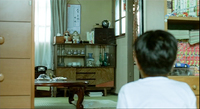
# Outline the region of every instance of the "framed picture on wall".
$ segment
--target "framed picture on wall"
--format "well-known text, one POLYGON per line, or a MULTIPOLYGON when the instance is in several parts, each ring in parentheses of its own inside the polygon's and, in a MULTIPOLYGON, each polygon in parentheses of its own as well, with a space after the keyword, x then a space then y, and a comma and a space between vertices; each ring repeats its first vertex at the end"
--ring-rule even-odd
POLYGON ((79 4, 68 4, 68 22, 67 20, 68 24, 67 22, 68 26, 67 24, 67 29, 70 33, 71 34, 75 31, 77 31, 80 35, 80 28, 81 24, 80 26, 81 22, 81 5, 79 4))

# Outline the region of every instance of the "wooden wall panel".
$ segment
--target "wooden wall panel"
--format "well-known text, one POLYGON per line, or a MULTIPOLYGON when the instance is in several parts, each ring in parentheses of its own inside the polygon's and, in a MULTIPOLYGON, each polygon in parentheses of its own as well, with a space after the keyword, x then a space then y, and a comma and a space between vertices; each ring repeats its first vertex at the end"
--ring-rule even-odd
POLYGON ((31 58, 31 23, 27 23, 9 22, 0 22, 0 36, 3 37, 4 37, 5 41, 0 47, 0 58, 31 58))
POLYGON ((29 96, 0 96, 1 100, 0 98, 0 108, 3 109, 7 108, 14 109, 18 108, 19 109, 30 109, 31 105, 31 97, 29 96))
POLYGON ((29 2, 32 0, 0 0, 0 8, 1 6, 0 13, 0 22, 1 20, 6 21, 31 21, 31 6, 29 2))
POLYGON ((59 77, 67 77, 67 80, 76 80, 76 68, 57 68, 56 72, 56 76, 59 77))
POLYGON ((4 75, 4 79, 1 83, 0 81, 0 95, 31 95, 31 61, 30 59, 0 59, 0 73, 4 75))

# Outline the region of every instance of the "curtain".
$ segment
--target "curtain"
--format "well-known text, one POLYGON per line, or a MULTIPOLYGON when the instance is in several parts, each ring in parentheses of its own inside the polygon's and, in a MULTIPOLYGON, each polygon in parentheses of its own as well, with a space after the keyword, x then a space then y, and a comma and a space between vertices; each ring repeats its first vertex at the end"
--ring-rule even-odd
MULTIPOLYGON (((57 33, 64 34, 64 33, 67 29, 67 7, 68 9, 67 4, 67 0, 50 0, 51 10, 51 40, 53 43, 53 37, 57 35, 57 33)), ((52 54, 55 54, 54 53, 54 49, 52 49, 52 54)), ((52 60, 54 56, 52 55, 52 60)))
POLYGON ((35 66, 46 66, 48 69, 52 69, 53 62, 52 59, 52 44, 50 28, 51 26, 51 19, 50 4, 50 0, 35 0, 35 41, 35 66))
POLYGON ((63 34, 67 29, 67 0, 51 0, 51 25, 52 25, 51 30, 52 37, 56 35, 58 33, 63 34))

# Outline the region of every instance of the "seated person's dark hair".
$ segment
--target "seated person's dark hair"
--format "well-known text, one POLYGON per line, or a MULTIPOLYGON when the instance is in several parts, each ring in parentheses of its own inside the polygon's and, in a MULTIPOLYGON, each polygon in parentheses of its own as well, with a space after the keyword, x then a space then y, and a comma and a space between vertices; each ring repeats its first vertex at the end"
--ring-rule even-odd
POLYGON ((133 47, 134 51, 134 56, 135 56, 137 60, 139 65, 140 65, 141 69, 146 75, 151 76, 160 76, 167 75, 171 70, 175 61, 177 53, 177 41, 173 35, 165 31, 161 30, 158 30, 154 31, 150 31, 146 32, 136 39, 136 40, 133 47))

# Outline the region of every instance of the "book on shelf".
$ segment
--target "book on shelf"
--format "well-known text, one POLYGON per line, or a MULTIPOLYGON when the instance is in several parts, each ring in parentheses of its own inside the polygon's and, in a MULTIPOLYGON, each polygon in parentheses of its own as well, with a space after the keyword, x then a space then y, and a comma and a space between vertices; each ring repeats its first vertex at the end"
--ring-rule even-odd
POLYGON ((172 0, 167 0, 167 14, 172 12, 172 0))
POLYGON ((174 15, 181 15, 185 14, 187 18, 187 16, 195 17, 198 17, 199 15, 199 0, 171 0, 167 0, 167 13, 168 11, 168 3, 171 1, 172 1, 171 4, 172 2, 172 7, 171 12, 175 11, 176 14, 174 15))
POLYGON ((192 45, 198 43, 199 43, 199 30, 192 30, 191 32, 190 30, 190 34, 189 41, 188 42, 192 45))
POLYGON ((189 39, 189 30, 168 30, 168 32, 169 32, 173 35, 175 35, 173 36, 177 39, 189 39))

